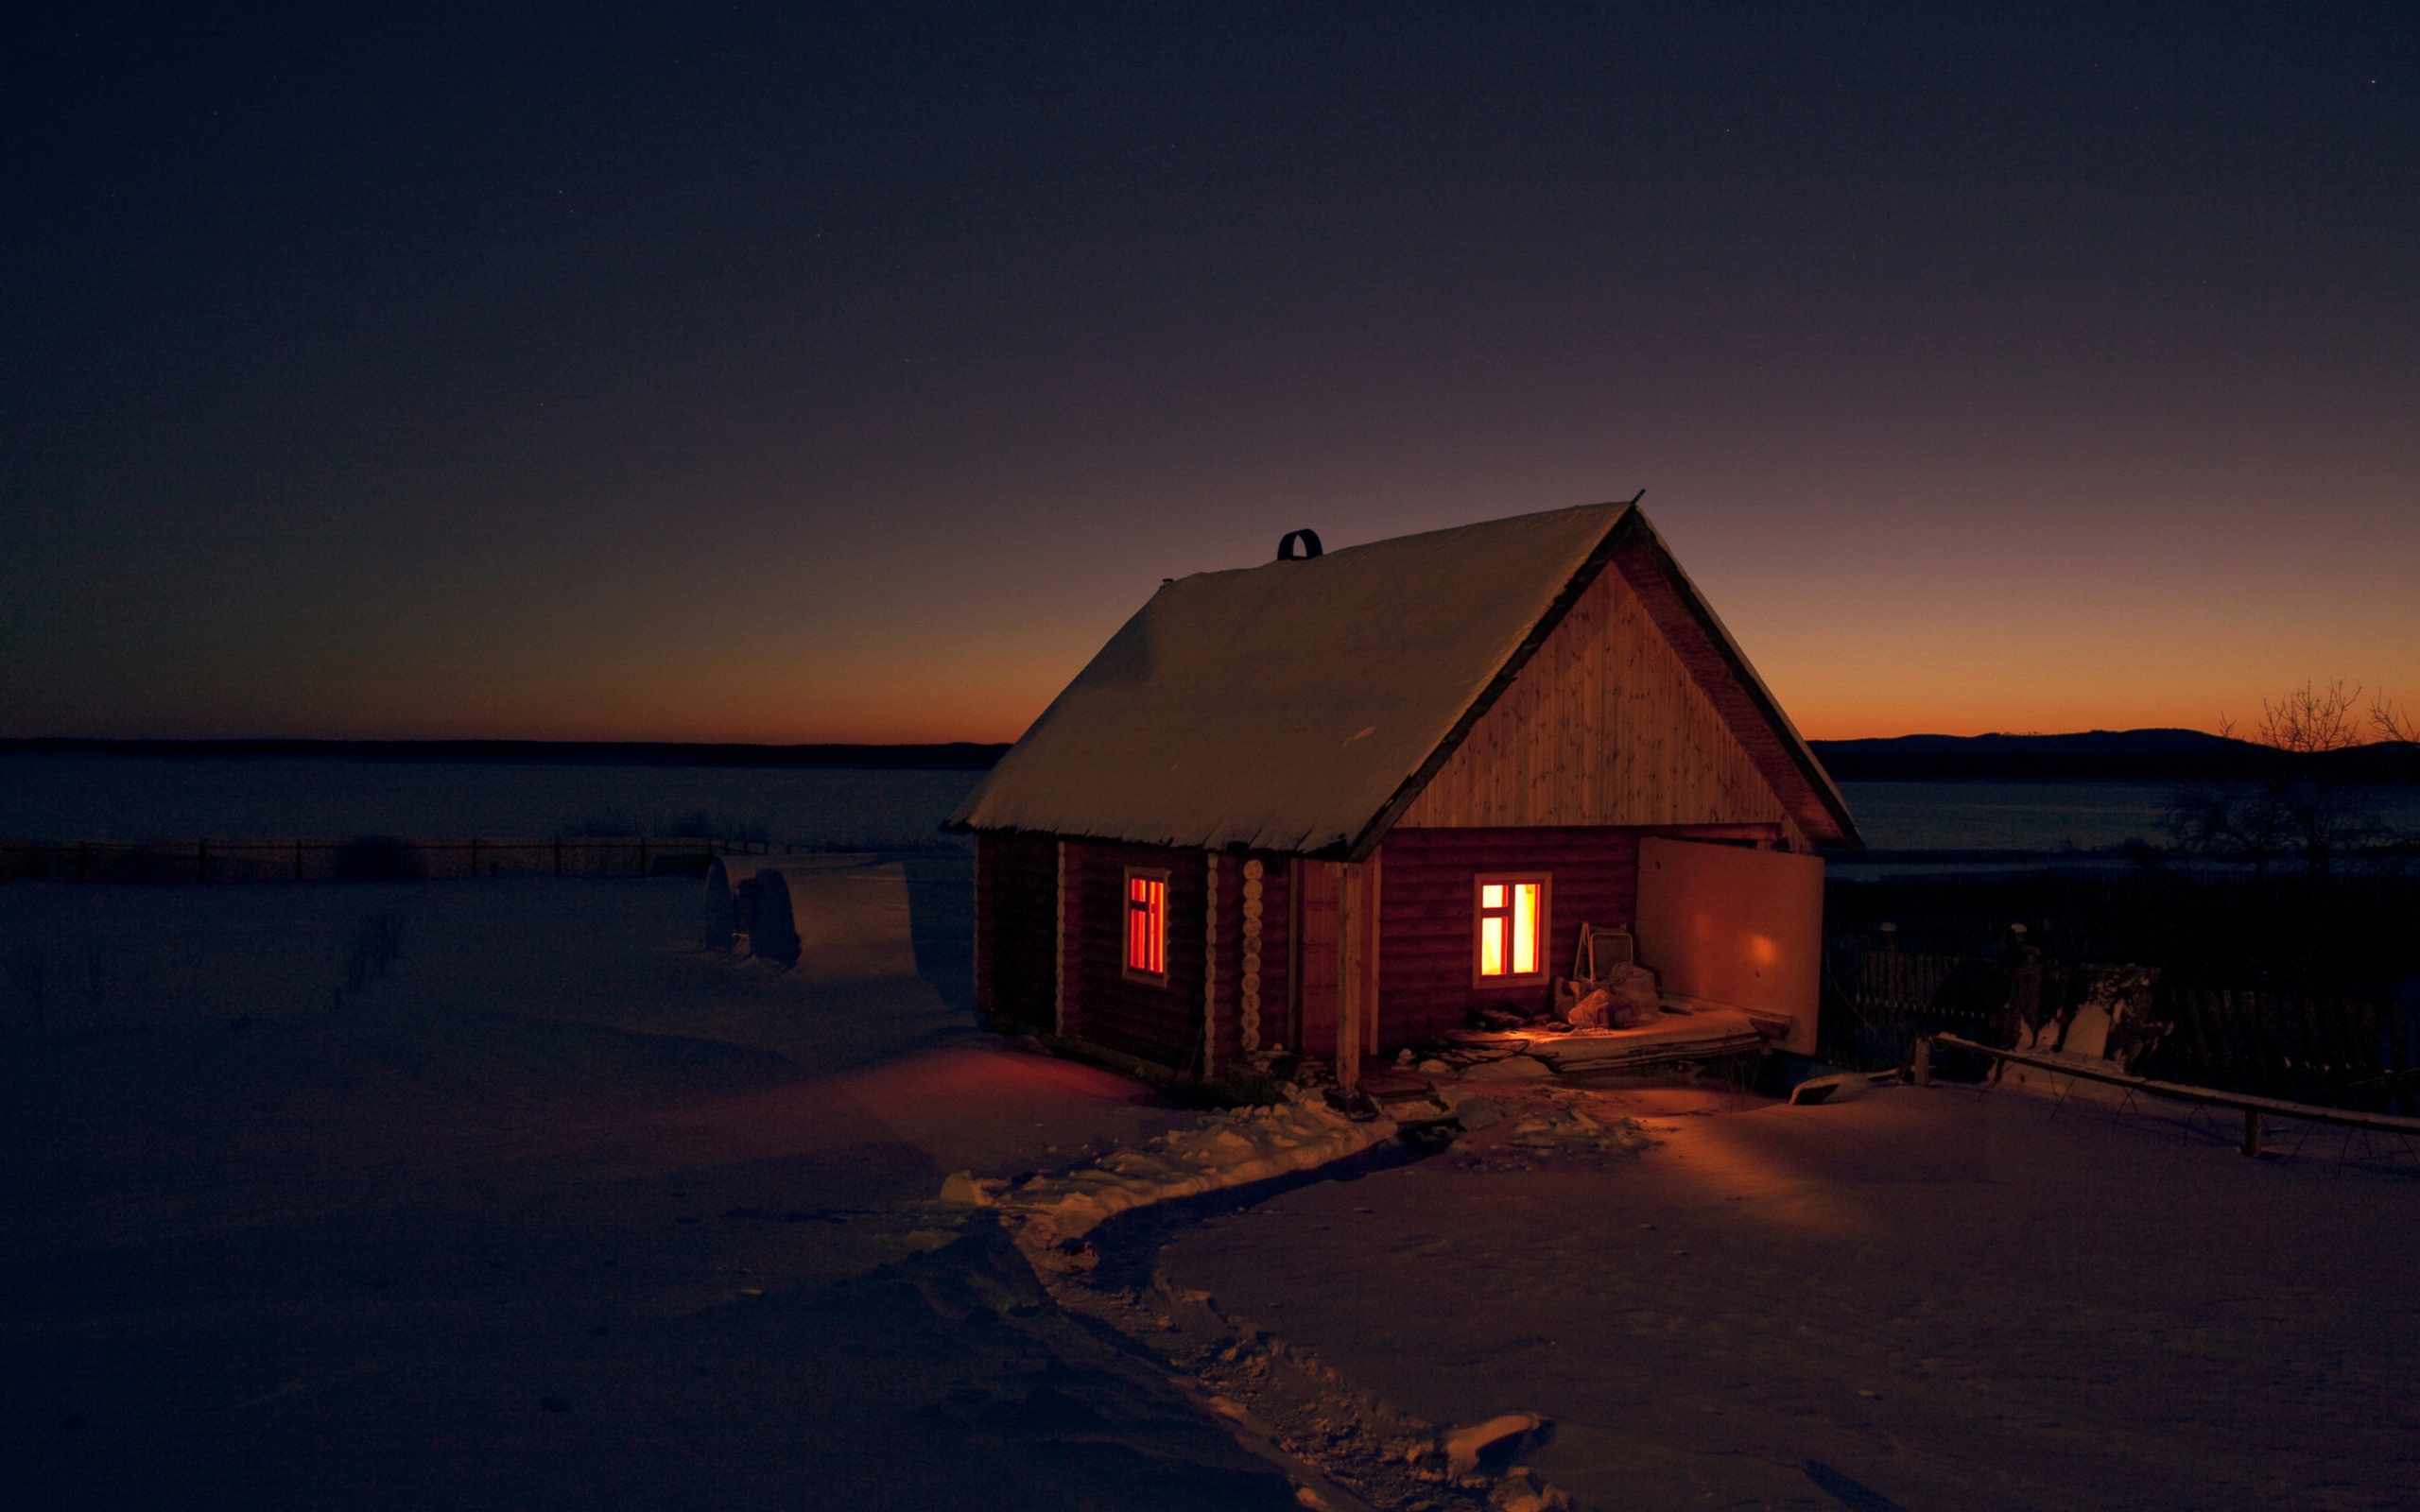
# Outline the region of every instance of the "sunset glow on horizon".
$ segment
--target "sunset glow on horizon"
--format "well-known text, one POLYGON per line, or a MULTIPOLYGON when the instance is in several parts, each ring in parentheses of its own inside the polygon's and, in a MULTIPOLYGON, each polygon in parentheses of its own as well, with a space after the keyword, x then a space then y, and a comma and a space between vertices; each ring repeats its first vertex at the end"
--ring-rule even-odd
POLYGON ((786 743, 1011 740, 1165 577, 1258 563, 1303 524, 1336 546, 1634 493, 1807 736, 2216 726, 2310 679, 2420 704, 2420 95, 2407 47, 2246 13, 2190 31, 2100 14, 1761 21, 1686 7, 1513 24, 1474 13, 922 20, 878 8, 820 19, 691 17, 669 72, 650 27, 471 17, 439 34, 378 19, 92 26, 40 39, 14 97, 0 438, 0 736, 636 739, 786 743))

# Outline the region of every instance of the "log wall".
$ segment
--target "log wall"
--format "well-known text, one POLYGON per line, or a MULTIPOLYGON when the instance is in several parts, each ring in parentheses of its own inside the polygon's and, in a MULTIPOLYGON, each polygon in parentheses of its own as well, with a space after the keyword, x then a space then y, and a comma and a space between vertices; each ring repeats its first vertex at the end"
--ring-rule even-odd
POLYGON ((1201 1066, 1208 856, 1201 850, 1071 840, 1064 843, 1064 1033, 1179 1073, 1197 1074, 1201 1066), (1132 979, 1124 972, 1125 869, 1130 867, 1167 871, 1166 974, 1164 984, 1132 979))
MULTIPOLYGON (((1292 1047, 1293 987, 1291 978, 1293 913, 1290 858, 1280 855, 1256 855, 1261 869, 1258 929, 1258 1003, 1253 1044, 1245 1045, 1240 997, 1232 1024, 1223 1023, 1219 1065, 1228 1066, 1249 1049, 1268 1050, 1280 1044, 1292 1047)), ((1238 984, 1240 988, 1241 949, 1237 953, 1238 984)), ((1240 917, 1241 883, 1236 917, 1240 917)))
POLYGON ((1051 837, 1009 833, 983 833, 977 835, 976 893, 976 1002, 988 1025, 1004 1030, 1051 1030, 1055 1005, 1057 846, 1051 837))
POLYGON ((1527 1013, 1545 1005, 1551 989, 1544 986, 1474 988, 1475 921, 1473 893, 1476 877, 1483 872, 1543 871, 1551 875, 1545 942, 1547 969, 1555 975, 1567 974, 1580 923, 1628 929, 1635 910, 1638 833, 1595 828, 1499 828, 1395 830, 1380 849, 1384 880, 1380 893, 1377 1029, 1381 1048, 1432 1041, 1445 1030, 1465 1027, 1471 1008, 1512 1004, 1527 1013))
POLYGON ((1399 828, 1764 824, 1797 851, 1810 847, 1762 771, 1619 571, 1603 571, 1401 817, 1399 828))

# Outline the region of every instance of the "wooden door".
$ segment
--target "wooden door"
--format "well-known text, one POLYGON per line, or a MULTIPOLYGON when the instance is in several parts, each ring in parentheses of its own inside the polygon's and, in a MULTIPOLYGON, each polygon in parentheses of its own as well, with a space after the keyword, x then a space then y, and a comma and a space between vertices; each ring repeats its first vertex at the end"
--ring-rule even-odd
POLYGON ((1290 894, 1293 900, 1294 974, 1290 1030, 1292 1046, 1307 1058, 1331 1057, 1336 1047, 1339 968, 1337 920, 1340 868, 1336 864, 1297 859, 1292 865, 1290 894))
POLYGON ((1349 1090, 1357 1084, 1360 1057, 1374 1050, 1377 1040, 1377 866, 1375 861, 1359 865, 1298 861, 1295 865, 1295 958, 1296 1045, 1305 1057, 1334 1057, 1340 1085, 1349 1090))

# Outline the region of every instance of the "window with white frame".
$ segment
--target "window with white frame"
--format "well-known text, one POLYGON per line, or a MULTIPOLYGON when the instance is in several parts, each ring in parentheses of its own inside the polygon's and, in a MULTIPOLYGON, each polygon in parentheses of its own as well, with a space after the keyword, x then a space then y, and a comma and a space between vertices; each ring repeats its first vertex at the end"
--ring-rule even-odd
POLYGON ((1546 946, 1550 878, 1543 873, 1480 875, 1475 879, 1474 986, 1501 986, 1544 981, 1547 975, 1546 946))

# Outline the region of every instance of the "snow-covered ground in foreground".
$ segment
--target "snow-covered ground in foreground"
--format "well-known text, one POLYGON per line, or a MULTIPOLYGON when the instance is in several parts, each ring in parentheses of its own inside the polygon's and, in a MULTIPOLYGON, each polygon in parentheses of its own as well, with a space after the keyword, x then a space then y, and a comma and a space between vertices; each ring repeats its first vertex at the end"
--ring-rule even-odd
POLYGON ((1191 1124, 1126 1079, 1009 1047, 973 1031, 942 937, 915 941, 924 976, 820 988, 692 951, 697 883, 536 881, 233 887, 0 886, 0 1099, 10 1131, 0 1151, 0 1440, 14 1504, 33 1506, 1292 1507, 1292 1486, 1143 1359, 1053 1307, 1003 1230, 930 1201, 950 1171, 1013 1177, 1191 1124), (394 949, 386 971, 345 986, 345 946, 366 916, 384 919, 394 949), (24 966, 44 962, 39 1013, 24 966))
POLYGON ((976 1034, 967 1009, 964 857, 911 862, 910 976, 821 985, 694 950, 695 882, 550 880, 234 886, 0 885, 0 1446, 20 1501, 38 1505, 1289 1507, 1294 1485, 1230 1430, 1264 1432, 1391 1507, 1480 1505, 1404 1452, 1439 1427, 1537 1411, 1557 1432, 1519 1460, 1594 1507, 2402 1507, 2420 1478, 2420 1177, 2336 1167, 2324 1130, 2292 1160, 2244 1161, 2232 1134, 1947 1086, 1806 1108, 1678 1087, 1468 1082, 1453 1093, 1477 1133, 1432 1159, 1226 1193, 1213 1143, 1282 1170, 1293 1151, 1370 1125, 1205 1120, 1124 1079, 976 1034), (1040 1280, 994 1209, 934 1200, 955 1173, 990 1194, 1205 1195, 1122 1213, 1098 1228, 1098 1273, 1040 1280))
POLYGON ((1162 1260, 1170 1284, 1209 1292, 1223 1309, 1309 1349, 1354 1383, 1432 1421, 1473 1422, 1511 1409, 1544 1413, 1560 1431, 1530 1462, 1588 1505, 1626 1508, 1902 1506, 1908 1508, 2409 1508, 2420 1481, 2420 1296, 2410 1284, 2420 1244, 2420 1178, 2338 1167, 2325 1130, 2293 1160, 2246 1161, 2204 1123, 2199 1132, 2009 1092, 1893 1088, 1844 1106, 1798 1108, 1686 1090, 1639 1088, 1581 1099, 1601 1124, 1634 1117, 1659 1143, 1642 1154, 1576 1161, 1524 1153, 1511 1118, 1441 1158, 1349 1183, 1310 1185, 1177 1234, 1162 1260))

